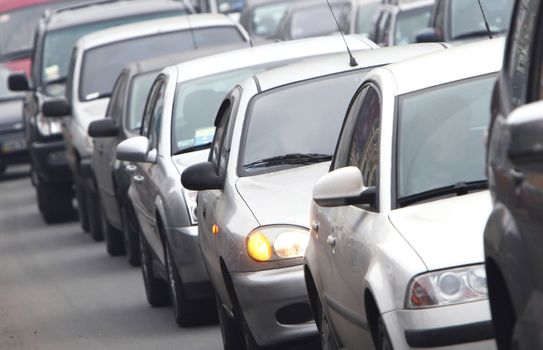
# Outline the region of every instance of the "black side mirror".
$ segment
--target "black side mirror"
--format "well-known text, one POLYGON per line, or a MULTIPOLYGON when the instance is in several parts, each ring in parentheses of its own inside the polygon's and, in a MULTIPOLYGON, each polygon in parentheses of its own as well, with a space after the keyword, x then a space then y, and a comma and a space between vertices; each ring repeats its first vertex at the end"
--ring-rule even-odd
POLYGON ((510 136, 510 140, 507 146, 507 154, 514 167, 523 172, 534 172, 543 173, 543 143, 540 136, 543 135, 543 102, 534 102, 518 108, 511 113, 507 119, 507 126, 510 136))
POLYGON ((89 136, 94 138, 101 137, 114 137, 118 136, 119 128, 111 118, 104 118, 91 122, 88 128, 88 132, 89 136))
POLYGON ((42 106, 42 112, 45 117, 50 117, 54 118, 70 116, 71 112, 71 108, 67 101, 63 98, 58 98, 60 99, 55 99, 44 102, 42 106))
POLYGON ((436 42, 441 41, 438 34, 435 29, 436 28, 425 28, 423 29, 417 33, 416 37, 416 41, 417 43, 436 42))
POLYGON ((203 162, 191 166, 184 170, 181 177, 182 185, 187 189, 197 191, 220 189, 224 188, 225 177, 217 175, 214 165, 210 162, 203 162))
POLYGON ((9 75, 8 80, 8 84, 9 90, 16 92, 25 91, 31 90, 30 89, 30 87, 28 79, 25 73, 13 73, 9 75))

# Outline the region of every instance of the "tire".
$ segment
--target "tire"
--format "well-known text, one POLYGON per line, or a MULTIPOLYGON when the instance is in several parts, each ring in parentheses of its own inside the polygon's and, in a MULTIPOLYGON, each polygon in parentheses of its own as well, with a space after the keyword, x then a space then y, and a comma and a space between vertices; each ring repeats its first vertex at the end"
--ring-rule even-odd
POLYGON ((387 330, 386 327, 382 318, 379 318, 378 324, 377 335, 377 350, 393 350, 392 342, 391 341, 387 330))
POLYGON ((104 238, 102 227, 102 213, 97 196, 93 193, 87 188, 85 188, 86 198, 86 206, 90 232, 92 238, 97 242, 102 241, 104 238))
POLYGON ((70 188, 66 186, 53 185, 49 184, 38 183, 36 189, 38 208, 44 221, 48 224, 52 224, 69 221, 76 219, 77 215, 72 203, 73 194, 70 188))
POLYGON ((160 307, 169 305, 171 301, 170 301, 168 284, 156 276, 155 275, 153 269, 153 263, 150 250, 142 234, 140 237, 141 263, 142 275, 148 302, 153 307, 160 307))
POLYGON ((141 254, 139 238, 140 235, 137 220, 129 204, 123 204, 121 208, 122 221, 123 231, 123 240, 126 257, 130 265, 136 267, 141 265, 141 254))
POLYGON ((84 188, 76 177, 74 180, 74 187, 77 203, 77 207, 78 215, 81 227, 84 232, 87 233, 90 231, 89 219, 87 213, 86 194, 84 188))
POLYGON ((224 309, 221 302, 217 296, 216 299, 216 304, 220 327, 222 337, 224 346, 224 350, 247 350, 246 347, 244 336, 241 326, 237 321, 229 316, 224 309))
POLYGON ((124 244, 123 233, 119 230, 112 226, 109 222, 102 208, 101 211, 101 223, 104 239, 106 243, 106 249, 107 253, 111 256, 119 256, 125 254, 124 248, 124 244))

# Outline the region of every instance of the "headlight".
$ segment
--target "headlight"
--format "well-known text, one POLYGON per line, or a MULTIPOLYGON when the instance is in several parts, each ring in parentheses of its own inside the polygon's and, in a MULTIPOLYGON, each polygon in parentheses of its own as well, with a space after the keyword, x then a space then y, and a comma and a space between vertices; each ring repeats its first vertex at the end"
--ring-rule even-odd
POLYGON ((58 119, 45 118, 40 112, 37 116, 36 121, 37 126, 39 133, 43 136, 50 136, 56 134, 60 134, 61 132, 61 121, 58 119))
POLYGON ((196 209, 197 211, 197 204, 196 200, 198 192, 182 188, 182 192, 184 197, 188 212, 189 212, 189 217, 192 225, 197 225, 198 223, 197 214, 196 209))
POLYGON ((484 265, 476 265, 467 267, 451 269, 424 274, 416 277, 411 281, 407 296, 406 307, 412 309, 449 305, 487 299, 487 289, 486 274, 484 265))
POLYGON ((247 236, 246 243, 246 249, 249 256, 254 260, 260 262, 280 260, 285 259, 300 258, 304 256, 309 240, 309 231, 304 228, 293 226, 284 226, 278 225, 276 226, 268 226, 260 227, 254 230, 247 236))

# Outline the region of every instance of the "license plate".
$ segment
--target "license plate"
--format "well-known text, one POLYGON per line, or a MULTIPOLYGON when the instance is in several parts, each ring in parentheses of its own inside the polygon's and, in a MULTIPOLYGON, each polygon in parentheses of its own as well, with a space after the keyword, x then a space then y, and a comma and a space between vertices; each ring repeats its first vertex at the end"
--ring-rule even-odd
POLYGON ((11 153, 19 151, 26 149, 26 141, 23 139, 14 139, 16 140, 11 140, 3 142, 2 147, 1 149, 3 154, 11 153))

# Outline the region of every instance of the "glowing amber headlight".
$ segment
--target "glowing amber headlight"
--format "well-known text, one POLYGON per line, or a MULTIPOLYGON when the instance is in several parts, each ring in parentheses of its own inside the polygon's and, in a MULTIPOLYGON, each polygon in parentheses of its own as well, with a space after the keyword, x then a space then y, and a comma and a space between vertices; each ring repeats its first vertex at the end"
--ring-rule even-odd
POLYGON ((253 259, 260 262, 266 261, 299 258, 303 257, 309 241, 309 231, 304 228, 293 226, 278 226, 266 226, 258 228, 251 232, 247 238, 247 251, 249 256, 253 259))

